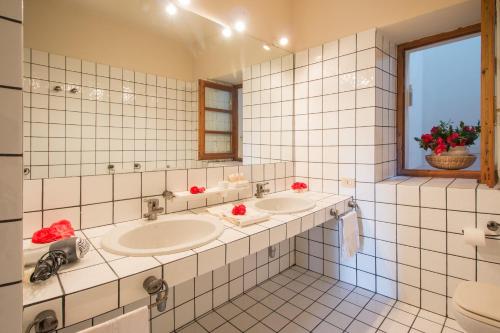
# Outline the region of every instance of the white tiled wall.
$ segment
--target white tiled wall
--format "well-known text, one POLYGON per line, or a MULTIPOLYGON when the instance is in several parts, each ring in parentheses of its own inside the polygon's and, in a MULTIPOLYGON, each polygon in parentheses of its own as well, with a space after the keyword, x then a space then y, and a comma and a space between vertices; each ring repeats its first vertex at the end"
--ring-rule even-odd
POLYGON ((27 178, 35 179, 42 178, 102 174, 108 174, 108 164, 114 165, 116 170, 134 170, 134 163, 139 163, 142 170, 164 169, 168 167, 188 168, 197 157, 197 84, 163 76, 144 73, 31 49, 24 49, 24 165, 31 171, 27 178), (58 86, 62 91, 54 90, 58 86))
POLYGON ((293 161, 293 102, 294 96, 293 87, 293 56, 292 54, 246 68, 243 72, 243 159, 245 163, 265 163, 281 161, 293 161))
POLYGON ((373 202, 360 203, 361 250, 353 258, 343 258, 340 253, 338 223, 327 223, 321 228, 313 229, 296 237, 296 263, 312 270, 359 286, 442 315, 450 315, 450 300, 458 283, 465 280, 479 281, 500 285, 500 240, 488 239, 485 247, 476 248, 465 243, 461 229, 468 227, 476 227, 490 233, 486 228, 487 221, 500 222, 500 187, 490 189, 483 185, 478 186, 475 180, 395 177, 376 184, 373 202))
POLYGON ((345 258, 338 252, 340 242, 337 223, 328 223, 296 237, 296 260, 298 264, 320 273, 337 278, 443 315, 450 315, 449 302, 458 283, 463 280, 476 280, 500 284, 498 277, 500 270, 499 240, 487 240, 488 247, 477 249, 465 244, 461 232, 465 226, 475 226, 484 229, 488 220, 500 221, 500 212, 497 207, 500 200, 498 189, 488 189, 482 185, 478 187, 475 180, 414 178, 388 178, 395 175, 395 110, 396 56, 394 46, 375 30, 369 30, 298 53, 296 57, 295 142, 296 178, 308 181, 311 188, 336 193, 351 194, 357 198, 361 237, 361 251, 351 258, 345 258), (355 187, 344 186, 339 180, 346 177, 355 179, 355 187))
POLYGON ((295 132, 295 148, 296 176, 309 184, 311 190, 353 195, 360 199, 372 200, 373 196, 368 194, 376 182, 395 174, 395 131, 396 71, 395 48, 374 29, 372 29, 296 53, 295 58, 295 132), (347 186, 342 183, 343 178, 356 180, 356 186, 347 186))
POLYGON ((490 189, 483 185, 478 186, 475 180, 411 178, 407 180, 391 180, 376 185, 396 194, 395 198, 387 198, 377 199, 376 216, 376 230, 382 224, 389 225, 377 240, 382 247, 394 243, 390 252, 396 259, 387 258, 392 264, 397 266, 397 279, 389 278, 397 281, 386 281, 401 300, 441 314, 449 314, 450 299, 458 283, 464 280, 471 280, 499 284, 498 275, 500 268, 500 255, 498 251, 500 244, 498 240, 487 240, 487 247, 476 248, 466 244, 462 235, 462 228, 475 227, 489 232, 486 228, 487 221, 500 221, 498 206, 500 195, 498 189, 490 189), (388 211, 395 212, 394 219, 383 222, 378 218, 388 211), (393 234, 395 239, 387 239, 389 234, 393 234))
MULTIPOLYGON (((216 187, 219 181, 227 179, 228 175, 239 172, 244 174, 247 179, 252 182, 252 188, 238 193, 230 193, 224 198, 225 202, 251 197, 253 193, 253 187, 256 182, 266 181, 271 192, 277 192, 287 190, 293 182, 293 162, 280 162, 261 165, 232 166, 130 173, 117 174, 24 180, 24 199, 22 203, 24 208, 23 221, 23 232, 24 238, 30 238, 34 231, 47 226, 60 219, 67 219, 71 221, 75 229, 83 229, 140 218, 147 208, 143 200, 149 198, 160 198, 161 207, 166 207, 167 213, 222 203, 223 199, 217 196, 206 199, 195 199, 187 201, 183 199, 166 200, 160 196, 165 189, 175 192, 188 190, 191 186, 216 187)), ((21 210, 21 202, 18 202, 17 210, 21 210)))
POLYGON ((7 332, 21 332, 22 296, 22 253, 20 243, 22 239, 22 161, 23 157, 22 144, 22 1, 8 0, 0 2, 0 42, 2 46, 0 50, 0 167, 2 171, 0 175, 0 264, 2 268, 0 275, 0 314, 1 330, 7 332))
MULTIPOLYGON (((312 190, 351 195, 356 198, 359 206, 359 219, 363 226, 361 239, 362 249, 358 256, 360 262, 375 262, 372 258, 364 255, 373 253, 374 243, 370 237, 375 237, 373 223, 374 216, 375 184, 384 179, 395 175, 395 134, 396 66, 394 46, 374 29, 371 29, 297 53, 295 75, 295 179, 307 182, 312 190), (350 185, 345 180, 353 180, 350 185)), ((335 223, 328 223, 297 238, 297 264, 315 271, 373 290, 375 276, 360 271, 357 279, 356 259, 346 259, 339 255, 338 227, 335 223)))

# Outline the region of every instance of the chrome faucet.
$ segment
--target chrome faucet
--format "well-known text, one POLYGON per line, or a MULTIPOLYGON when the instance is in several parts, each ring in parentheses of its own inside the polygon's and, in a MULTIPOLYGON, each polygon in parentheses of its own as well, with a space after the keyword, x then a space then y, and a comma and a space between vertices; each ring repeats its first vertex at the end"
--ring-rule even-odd
POLYGON ((148 211, 143 216, 149 220, 155 220, 157 219, 157 215, 162 213, 164 210, 164 208, 159 206, 159 199, 154 198, 152 199, 145 199, 144 202, 146 202, 148 206, 148 211))
POLYGON ((263 198, 264 194, 264 193, 268 193, 271 191, 268 189, 264 187, 270 183, 266 182, 264 183, 256 183, 256 190, 255 197, 258 198, 263 198))

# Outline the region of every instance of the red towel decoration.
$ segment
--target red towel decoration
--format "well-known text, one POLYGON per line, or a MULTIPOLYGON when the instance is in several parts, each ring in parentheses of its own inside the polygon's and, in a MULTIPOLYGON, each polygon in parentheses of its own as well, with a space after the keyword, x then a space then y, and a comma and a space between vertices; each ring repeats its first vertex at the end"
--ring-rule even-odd
POLYGON ((68 238, 74 236, 74 230, 72 226, 70 221, 66 220, 61 220, 54 223, 49 227, 43 228, 35 232, 32 237, 32 243, 41 244, 50 243, 62 239, 68 238))
POLYGON ((296 182, 292 184, 291 188, 294 190, 303 190, 307 189, 307 184, 302 182, 296 182))
POLYGON ((194 186, 190 188, 190 193, 193 194, 197 194, 205 192, 205 187, 200 187, 194 186))
POLYGON ((232 214, 235 215, 245 215, 246 213, 246 206, 243 204, 238 204, 240 205, 235 205, 232 210, 232 214))

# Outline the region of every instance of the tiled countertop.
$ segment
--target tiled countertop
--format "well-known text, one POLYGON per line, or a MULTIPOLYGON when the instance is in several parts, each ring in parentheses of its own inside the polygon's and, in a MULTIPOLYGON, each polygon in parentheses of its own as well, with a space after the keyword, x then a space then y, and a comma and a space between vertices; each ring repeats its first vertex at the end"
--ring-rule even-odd
MULTIPOLYGON (((151 274, 165 279, 170 286, 175 286, 187 280, 223 266, 310 229, 330 219, 329 209, 334 207, 341 212, 345 212, 350 197, 314 192, 296 194, 288 191, 272 194, 266 197, 285 195, 297 195, 316 201, 316 206, 312 209, 295 214, 283 215, 272 215, 270 220, 250 226, 240 227, 221 220, 225 228, 220 237, 205 246, 178 253, 159 256, 137 257, 126 257, 112 254, 101 248, 100 237, 118 225, 115 224, 77 231, 77 236, 88 239, 93 247, 85 257, 76 263, 62 267, 57 276, 38 284, 25 283, 23 299, 24 306, 47 301, 52 299, 86 290, 116 281, 120 282, 120 307, 148 296, 142 288, 142 281, 151 274)), ((180 213, 184 214, 206 214, 206 207, 180 213)), ((259 199, 248 199, 243 202, 253 201, 259 199)), ((232 202, 224 205, 232 206, 232 202)))

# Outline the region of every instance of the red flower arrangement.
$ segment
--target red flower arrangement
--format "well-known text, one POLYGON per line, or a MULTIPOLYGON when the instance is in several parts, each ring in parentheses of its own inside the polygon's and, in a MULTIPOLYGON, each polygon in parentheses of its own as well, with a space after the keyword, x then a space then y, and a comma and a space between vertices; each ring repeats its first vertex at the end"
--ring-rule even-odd
POLYGON ((297 192, 301 192, 306 190, 308 187, 306 183, 300 182, 296 182, 291 185, 291 189, 297 192))
POLYGON ((206 187, 200 187, 194 186, 190 188, 190 192, 191 194, 195 194, 204 193, 206 189, 204 188, 206 187))
POLYGON ((35 232, 32 237, 32 243, 38 244, 42 244, 49 243, 62 239, 68 238, 74 236, 74 230, 71 225, 70 221, 66 220, 62 220, 52 224, 50 227, 43 228, 35 232))
POLYGON ((245 215, 246 213, 246 206, 243 204, 238 204, 240 205, 235 205, 232 210, 232 214, 235 215, 245 215))
POLYGON ((481 128, 478 121, 477 126, 466 126, 463 121, 461 121, 459 127, 453 128, 452 123, 440 121, 439 125, 433 127, 429 133, 423 134, 420 138, 416 137, 415 139, 419 144, 420 148, 426 150, 431 149, 435 155, 440 155, 444 152, 448 151, 452 148, 459 146, 470 146, 474 144, 475 140, 477 140, 481 131, 481 128))

